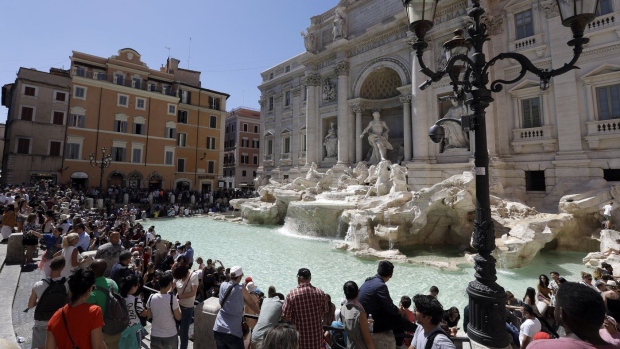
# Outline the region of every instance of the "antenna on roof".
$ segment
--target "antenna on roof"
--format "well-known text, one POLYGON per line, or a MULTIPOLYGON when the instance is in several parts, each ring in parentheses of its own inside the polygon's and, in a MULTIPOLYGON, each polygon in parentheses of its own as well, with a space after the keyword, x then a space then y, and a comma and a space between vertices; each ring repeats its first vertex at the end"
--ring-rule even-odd
POLYGON ((191 36, 189 39, 189 44, 188 55, 187 64, 189 70, 190 61, 191 57, 191 36))
POLYGON ((171 51, 170 47, 166 47, 164 48, 168 50, 168 56, 166 64, 166 73, 168 73, 168 69, 170 57, 170 51, 171 51))

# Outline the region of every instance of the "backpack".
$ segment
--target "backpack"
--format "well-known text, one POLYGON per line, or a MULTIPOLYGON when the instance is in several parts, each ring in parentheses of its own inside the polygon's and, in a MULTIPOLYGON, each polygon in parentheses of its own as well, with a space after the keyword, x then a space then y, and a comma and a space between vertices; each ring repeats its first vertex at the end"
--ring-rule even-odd
POLYGON ((42 281, 46 282, 48 286, 43 293, 38 301, 36 308, 35 307, 34 319, 40 321, 49 321, 54 313, 68 303, 68 293, 65 285, 66 279, 64 277, 56 282, 50 278, 42 279, 42 281))
POLYGON ((95 286, 95 290, 99 291, 106 295, 106 309, 104 315, 104 325, 102 329, 103 333, 110 335, 115 335, 124 331, 129 325, 128 310, 126 304, 125 299, 113 291, 111 285, 109 290, 99 286, 95 286))
POLYGON ((431 349, 433 346, 434 341, 436 336, 440 334, 442 334, 448 338, 448 339, 450 338, 443 330, 439 330, 434 332, 427 338, 426 346, 425 344, 425 349, 431 349))

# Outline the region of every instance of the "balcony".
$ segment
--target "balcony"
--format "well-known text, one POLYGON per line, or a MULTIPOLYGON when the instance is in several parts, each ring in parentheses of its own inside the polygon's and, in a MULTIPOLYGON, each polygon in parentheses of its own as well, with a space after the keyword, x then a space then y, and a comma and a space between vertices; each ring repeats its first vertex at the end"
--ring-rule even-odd
POLYGON ((553 125, 545 125, 545 126, 521 129, 513 129, 513 140, 511 144, 515 153, 519 154, 527 152, 529 153, 534 152, 547 152, 554 151, 555 149, 556 140, 552 136, 553 125))
POLYGON ((274 166, 274 162, 273 155, 271 154, 267 154, 269 155, 264 155, 263 166, 267 167, 271 167, 274 166))
POLYGON ((588 32, 614 26, 615 24, 615 15, 613 13, 601 16, 598 17, 587 25, 586 31, 588 31, 588 32))
POLYGON ((143 79, 139 80, 127 79, 125 75, 123 79, 119 79, 113 75, 106 74, 100 71, 84 68, 78 68, 76 67, 72 69, 72 76, 76 76, 84 78, 108 82, 113 84, 132 88, 144 91, 147 91, 164 94, 165 95, 177 97, 177 89, 169 88, 165 89, 154 87, 152 82, 143 79))
POLYGON ((587 141, 591 149, 606 149, 616 147, 620 144, 620 118, 615 119, 590 121, 586 122, 588 132, 585 138, 587 141))
MULTIPOLYGON (((509 43, 509 47, 511 47, 513 51, 518 52, 522 54, 534 53, 536 56, 536 58, 543 58, 547 46, 544 42, 544 38, 543 33, 539 33, 532 36, 521 39, 515 40, 509 43)), ((517 63, 512 60, 511 61, 512 65, 513 64, 517 63)))

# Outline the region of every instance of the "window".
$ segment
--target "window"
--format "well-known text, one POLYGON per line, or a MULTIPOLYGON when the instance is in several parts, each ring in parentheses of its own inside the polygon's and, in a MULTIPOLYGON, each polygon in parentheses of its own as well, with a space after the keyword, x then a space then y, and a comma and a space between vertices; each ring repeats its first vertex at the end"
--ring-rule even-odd
POLYGON ((215 162, 213 161, 208 161, 208 167, 207 172, 210 173, 214 173, 215 171, 215 162))
POLYGON ((116 84, 119 85, 124 85, 124 78, 123 74, 115 74, 114 79, 116 84))
POLYGON ((157 89, 157 84, 155 83, 150 83, 149 86, 149 91, 156 91, 157 89))
POLYGON ((254 125, 254 133, 259 133, 259 127, 258 125, 254 125))
POLYGON ((274 75, 274 73, 270 73, 269 76, 269 80, 273 79, 274 75))
POLYGON ((174 139, 178 138, 176 136, 176 128, 174 127, 166 126, 165 131, 165 137, 167 138, 174 139))
POLYGON ((138 148, 140 147, 136 148, 133 148, 132 151, 132 158, 131 162, 134 163, 141 163, 142 148, 138 148))
POLYGON ((598 102, 598 120, 607 120, 611 119, 620 118, 620 84, 615 85, 599 87, 596 89, 598 102))
POLYGON ((545 182, 545 171, 525 171, 526 179, 526 191, 546 191, 545 182))
POLYGON ((70 117, 70 119, 69 126, 74 127, 84 128, 85 126, 85 115, 72 114, 70 117))
POLYGON ((136 98, 136 109, 146 110, 144 109, 146 109, 145 104, 146 104, 146 100, 142 98, 136 98))
POLYGON ((249 164, 249 156, 247 155, 242 155, 241 158, 241 163, 244 164, 249 164))
POLYGON ((291 67, 289 66, 291 65, 285 67, 285 73, 291 72, 290 71, 291 67))
POLYGON ((67 97, 65 92, 61 92, 57 91, 55 93, 54 100, 57 101, 62 102, 66 102, 66 99, 67 97))
POLYGON ((54 111, 52 117, 52 124, 59 125, 64 125, 65 112, 54 111))
POLYGON ((247 176, 247 171, 246 170, 242 170, 242 176, 245 177, 247 176))
POLYGON ((612 0, 599 0, 599 3, 596 12, 596 16, 599 16, 604 15, 613 12, 612 4, 612 0))
POLYGON ((184 110, 179 110, 178 113, 178 123, 187 124, 188 122, 188 112, 184 110))
POLYGON ((282 150, 284 154, 290 153, 290 136, 288 136, 283 138, 283 145, 282 150))
POLYGON ((23 94, 27 96, 30 96, 35 97, 36 95, 36 87, 26 86, 25 85, 23 94))
POLYGON ((243 140, 242 138, 242 142, 241 146, 243 147, 247 147, 245 148, 249 147, 249 140, 245 138, 243 140))
POLYGON ((122 147, 112 147, 111 155, 112 157, 112 161, 120 162, 124 162, 126 158, 126 148, 122 147))
POLYGON ((604 179, 607 181, 620 181, 620 169, 605 169, 603 170, 604 174, 604 179))
POLYGON ((230 129, 229 126, 226 126, 225 131, 226 134, 228 134, 230 129))
POLYGON ((526 128, 541 127, 542 125, 541 121, 540 108, 540 98, 532 98, 528 99, 521 100, 522 114, 523 119, 522 128, 526 128))
POLYGON ((176 115, 176 105, 172 104, 168 104, 168 114, 171 115, 176 115))
POLYGON ((171 86, 169 85, 162 85, 162 93, 166 94, 167 95, 171 95, 171 86))
POLYGON ((122 106, 127 107, 128 105, 128 96, 126 95, 122 95, 120 94, 118 95, 117 106, 122 106))
POLYGON ((267 141, 267 150, 266 148, 267 155, 272 155, 273 153, 273 141, 274 140, 270 139, 268 140, 267 141))
POLYGON ((172 151, 167 150, 165 151, 165 155, 164 164, 167 165, 173 165, 174 152, 172 151))
POLYGON ((248 124, 244 123, 243 126, 243 132, 248 132, 248 124))
POLYGON ((191 92, 186 90, 182 90, 181 93, 181 103, 187 104, 191 104, 191 92))
POLYGON ((214 137, 207 137, 207 139, 206 148, 210 150, 215 150, 216 148, 216 138, 214 137))
POLYGON ((74 89, 74 97, 80 99, 86 99, 86 89, 85 87, 75 86, 74 89))
POLYGON ((128 132, 127 131, 127 121, 117 120, 115 120, 114 129, 115 132, 124 133, 128 132))
POLYGON ((209 100, 209 104, 210 108, 216 110, 220 110, 220 98, 216 97, 211 97, 210 95, 209 100))
POLYGON ((106 76, 104 72, 95 72, 94 75, 94 79, 99 80, 106 80, 106 76))
POLYGON ((183 159, 179 158, 178 160, 177 158, 177 172, 185 172, 185 159, 183 159))
POLYGON ((49 156, 61 156, 61 154, 62 142, 58 141, 50 141, 49 156))
POLYGON ((211 115, 210 118, 210 126, 208 127, 213 128, 217 128, 217 116, 211 115))
POLYGON ((81 77, 85 77, 86 75, 86 69, 83 67, 78 67, 80 66, 76 67, 76 75, 81 77))
POLYGON ((528 37, 534 35, 534 29, 532 15, 532 9, 515 14, 515 22, 516 40, 528 37))
POLYGON ((179 133, 178 136, 177 141, 177 145, 181 147, 186 147, 187 145, 187 134, 185 133, 179 133))
POLYGON ((140 77, 134 77, 132 80, 132 87, 139 89, 141 88, 141 81, 142 81, 140 77))
POLYGON ((30 138, 17 138, 16 151, 16 153, 21 154, 30 154, 30 138))
POLYGON ((290 106, 291 102, 291 93, 290 91, 286 91, 285 96, 285 106, 290 106))
POLYGON ((138 123, 134 121, 133 128, 133 134, 142 135, 146 134, 145 133, 145 125, 141 123, 138 123))
POLYGON ((255 171, 253 171, 253 178, 256 178, 257 174, 257 172, 255 171))
POLYGON ((273 96, 271 97, 269 97, 268 105, 268 109, 269 111, 273 111, 274 107, 274 100, 273 96))
POLYGON ((21 110, 21 114, 20 119, 26 121, 33 121, 34 119, 34 109, 35 108, 22 106, 21 110))
POLYGON ((231 132, 233 132, 234 134, 235 130, 235 124, 232 124, 231 127, 231 132))
POLYGON ((306 151, 307 148, 306 141, 307 138, 305 133, 301 135, 301 151, 306 151))
POLYGON ((82 146, 78 143, 67 143, 65 149, 65 158, 68 159, 79 159, 80 157, 80 146, 82 146))
POLYGON ((254 165, 258 164, 258 157, 259 156, 255 155, 253 157, 253 163, 254 165))

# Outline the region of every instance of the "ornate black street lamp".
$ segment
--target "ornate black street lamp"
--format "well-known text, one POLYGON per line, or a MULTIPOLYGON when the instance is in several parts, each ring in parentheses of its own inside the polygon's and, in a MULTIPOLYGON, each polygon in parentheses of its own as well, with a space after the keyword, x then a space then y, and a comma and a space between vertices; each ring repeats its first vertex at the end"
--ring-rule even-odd
POLYGON ((111 162, 112 157, 111 154, 106 154, 107 147, 102 147, 102 156, 100 162, 96 161, 96 156, 94 153, 90 153, 89 156, 90 164, 91 166, 100 168, 100 173, 99 198, 103 198, 103 189, 102 185, 105 169, 109 167, 111 162))
MULTIPOLYGON (((416 53, 420 71, 430 78, 419 87, 423 90, 448 74, 456 96, 464 101, 474 113, 462 118, 459 122, 466 131, 475 130, 476 216, 472 241, 472 246, 479 252, 475 257, 475 280, 468 285, 467 291, 469 295, 469 323, 467 331, 469 337, 477 343, 489 347, 503 348, 508 346, 508 337, 505 328, 505 290, 496 283, 496 259, 491 255, 495 247, 495 234, 490 212, 489 179, 485 110, 493 100, 491 92, 500 92, 505 84, 512 84, 523 78, 528 71, 540 77, 540 87, 543 91, 548 88, 551 78, 577 68, 575 64, 589 39, 583 37, 584 29, 595 17, 598 0, 556 0, 563 25, 571 28, 573 37, 567 44, 573 47, 574 56, 572 60, 560 68, 550 70, 537 68, 526 56, 515 52, 501 53, 487 61, 483 49, 484 43, 489 40, 485 24, 480 21, 481 17, 486 11, 480 7, 479 0, 472 0, 472 7, 467 11, 472 23, 467 28, 468 38, 464 38, 461 31, 457 31, 456 36, 444 44, 447 62, 446 67, 435 72, 431 70, 423 63, 423 52, 428 46, 424 36, 433 26, 438 0, 403 0, 411 30, 417 38, 412 45, 416 53), (499 79, 491 82, 489 88, 489 70, 496 62, 508 58, 521 64, 521 71, 517 77, 509 81, 499 79)), ((437 122, 429 131, 429 135, 436 144, 444 138, 444 132, 440 125, 448 120, 444 119, 437 122)))

